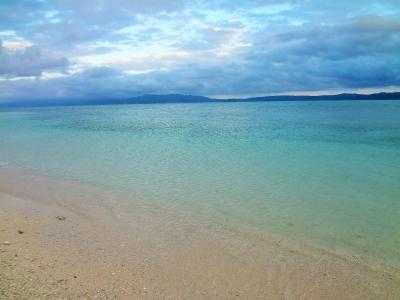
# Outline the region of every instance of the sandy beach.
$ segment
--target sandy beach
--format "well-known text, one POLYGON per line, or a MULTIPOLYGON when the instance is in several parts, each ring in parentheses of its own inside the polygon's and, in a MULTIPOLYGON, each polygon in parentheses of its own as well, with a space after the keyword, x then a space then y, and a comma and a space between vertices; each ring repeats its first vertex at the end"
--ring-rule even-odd
POLYGON ((347 257, 304 246, 295 245, 290 241, 268 239, 237 232, 228 228, 194 220, 189 216, 172 212, 138 201, 132 211, 125 215, 115 208, 97 205, 87 199, 96 199, 98 203, 110 195, 103 191, 71 182, 56 180, 12 168, 2 168, 0 174, 0 298, 5 299, 226 299, 398 299, 400 292, 400 276, 396 269, 383 266, 369 265, 355 257, 347 257))

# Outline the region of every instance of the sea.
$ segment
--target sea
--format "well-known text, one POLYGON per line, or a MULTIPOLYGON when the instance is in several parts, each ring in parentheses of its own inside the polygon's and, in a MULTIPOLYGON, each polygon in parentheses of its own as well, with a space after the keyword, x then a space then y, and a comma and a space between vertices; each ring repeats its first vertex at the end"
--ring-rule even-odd
MULTIPOLYGON (((291 239, 332 251, 342 251, 355 255, 370 257, 386 264, 400 266, 400 101, 288 101, 278 102, 206 103, 39 107, 33 108, 0 108, 0 164, 34 171, 47 176, 101 187, 129 199, 136 198, 210 220, 231 228, 291 239)), ((122 201, 120 196, 107 201, 122 201)))

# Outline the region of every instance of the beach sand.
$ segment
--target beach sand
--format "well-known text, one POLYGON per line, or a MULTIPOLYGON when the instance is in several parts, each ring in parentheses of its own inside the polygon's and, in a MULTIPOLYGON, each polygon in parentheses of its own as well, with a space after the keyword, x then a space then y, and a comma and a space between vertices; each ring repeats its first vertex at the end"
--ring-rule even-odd
POLYGON ((375 263, 371 264, 355 256, 339 254, 277 238, 265 238, 254 233, 238 232, 228 227, 203 220, 197 220, 187 214, 136 200, 118 204, 106 200, 114 195, 106 191, 76 183, 53 179, 17 169, 0 167, 0 299, 202 299, 400 299, 400 273, 397 269, 375 263))

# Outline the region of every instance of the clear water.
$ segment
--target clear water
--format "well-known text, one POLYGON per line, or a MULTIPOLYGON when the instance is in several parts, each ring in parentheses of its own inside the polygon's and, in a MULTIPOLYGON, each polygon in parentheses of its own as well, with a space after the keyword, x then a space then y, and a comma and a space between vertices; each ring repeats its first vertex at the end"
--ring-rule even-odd
POLYGON ((48 175, 77 180, 132 194, 147 201, 158 202, 214 219, 226 224, 301 240, 334 249, 346 250, 352 253, 374 257, 389 263, 400 263, 400 101, 333 101, 328 102, 224 103, 93 106, 0 110, 0 162, 36 170, 48 175))

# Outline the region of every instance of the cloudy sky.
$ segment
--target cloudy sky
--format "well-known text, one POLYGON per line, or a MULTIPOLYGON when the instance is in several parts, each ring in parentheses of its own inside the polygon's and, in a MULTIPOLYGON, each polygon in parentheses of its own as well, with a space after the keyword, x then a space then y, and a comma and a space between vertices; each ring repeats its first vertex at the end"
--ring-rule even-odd
POLYGON ((0 101, 55 99, 125 98, 141 94, 154 93, 158 94, 177 93, 223 97, 234 97, 288 93, 295 94, 332 93, 344 91, 374 92, 400 90, 400 0, 240 0, 145 0, 0 0, 0 101))

